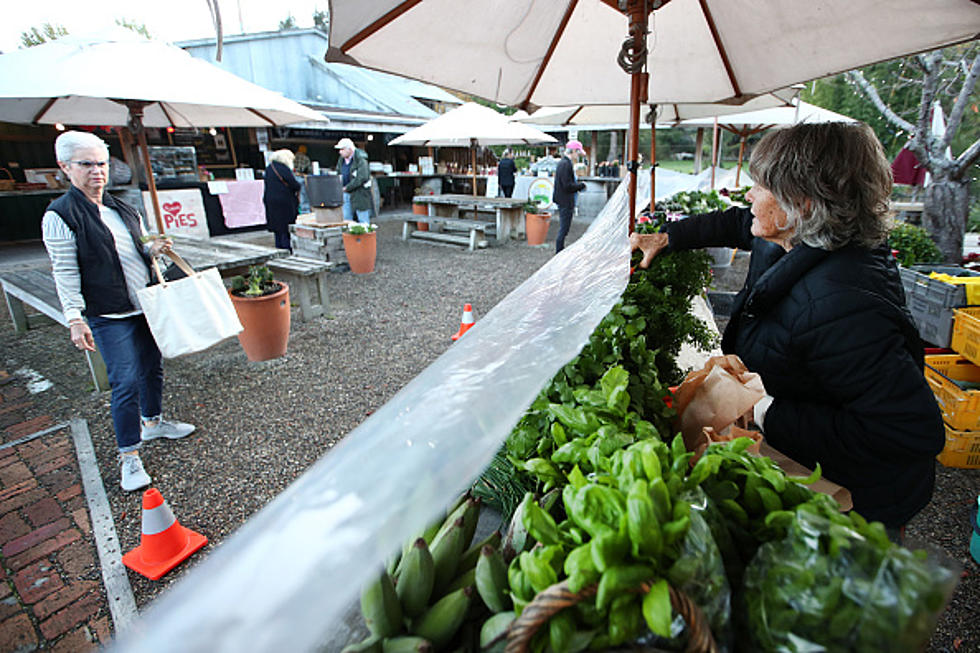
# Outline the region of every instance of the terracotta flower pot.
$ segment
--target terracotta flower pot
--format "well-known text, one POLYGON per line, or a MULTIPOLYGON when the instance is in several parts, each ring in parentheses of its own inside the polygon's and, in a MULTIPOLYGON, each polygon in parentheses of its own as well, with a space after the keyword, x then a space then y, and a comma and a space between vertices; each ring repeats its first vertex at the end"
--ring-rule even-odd
POLYGON ((280 357, 286 353, 290 327, 290 305, 288 285, 284 282, 279 282, 283 287, 275 293, 259 297, 248 297, 238 296, 228 291, 244 330, 237 337, 250 361, 262 361, 280 357))
POLYGON ((528 245, 540 245, 545 242, 550 223, 551 214, 545 213, 543 214, 525 213, 526 227, 526 236, 528 245))
MULTIPOLYGON (((413 214, 427 216, 428 214, 428 206, 424 204, 413 203, 413 214)), ((429 231, 429 226, 427 222, 417 221, 416 223, 418 231, 429 231)))
POLYGON ((364 234, 351 234, 344 231, 343 240, 345 251, 351 271, 357 274, 363 274, 373 272, 376 258, 376 231, 364 234))

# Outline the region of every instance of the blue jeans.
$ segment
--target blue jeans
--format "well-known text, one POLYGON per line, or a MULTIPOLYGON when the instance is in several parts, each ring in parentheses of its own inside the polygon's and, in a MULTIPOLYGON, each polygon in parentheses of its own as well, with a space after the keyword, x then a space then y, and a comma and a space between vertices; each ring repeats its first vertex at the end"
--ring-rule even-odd
POLYGON ((370 223, 370 210, 358 210, 355 212, 352 207, 349 193, 343 192, 343 216, 345 220, 353 222, 355 213, 357 222, 366 224, 370 223))
POLYGON ((141 416, 145 419, 158 419, 162 412, 162 390, 163 378, 162 357, 143 315, 117 319, 98 317, 88 318, 95 342, 105 362, 111 389, 111 411, 117 444, 120 452, 126 452, 138 449, 141 442, 141 416))

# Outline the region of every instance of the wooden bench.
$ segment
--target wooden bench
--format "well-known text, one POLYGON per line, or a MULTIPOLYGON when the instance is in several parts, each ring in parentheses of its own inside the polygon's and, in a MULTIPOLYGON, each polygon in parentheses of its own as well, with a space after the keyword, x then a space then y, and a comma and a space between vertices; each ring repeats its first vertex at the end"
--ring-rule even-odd
MULTIPOLYGON (((32 318, 40 316, 27 315, 24 309, 24 304, 29 305, 68 329, 68 324, 63 314, 57 293, 52 271, 43 269, 28 269, 23 270, 3 272, 0 278, 3 288, 6 304, 14 326, 15 333, 24 333, 31 326, 32 318)), ((105 364, 98 351, 85 351, 86 360, 96 389, 100 391, 110 390, 105 364)))
POLYGON ((412 214, 408 214, 404 217, 402 239, 406 240, 410 238, 425 240, 432 242, 465 246, 471 251, 477 248, 486 248, 488 244, 486 237, 487 231, 494 228, 494 223, 471 220, 440 217, 425 217, 412 214), (418 231, 418 222, 428 223, 428 231, 418 231), (467 236, 453 234, 448 231, 467 232, 467 236))
POLYGON ((323 315, 329 311, 329 302, 326 281, 327 273, 338 263, 292 255, 287 257, 270 260, 267 264, 274 276, 283 280, 290 286, 291 296, 299 301, 301 321, 306 321, 323 315))

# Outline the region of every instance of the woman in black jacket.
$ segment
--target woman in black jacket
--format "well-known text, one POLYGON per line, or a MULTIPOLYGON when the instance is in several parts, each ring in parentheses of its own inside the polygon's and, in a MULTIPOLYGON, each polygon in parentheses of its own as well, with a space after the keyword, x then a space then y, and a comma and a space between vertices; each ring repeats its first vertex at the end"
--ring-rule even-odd
POLYGON ((644 252, 642 268, 658 253, 710 246, 735 247, 753 252, 745 284, 735 298, 732 315, 722 339, 722 351, 739 355, 750 370, 760 373, 768 395, 755 406, 754 419, 771 445, 812 469, 819 462, 826 477, 850 489, 857 512, 897 530, 930 501, 933 492, 935 457, 945 445, 941 413, 922 374, 923 358, 921 343, 907 310, 897 266, 885 244, 889 227, 887 209, 892 182, 889 164, 874 133, 865 124, 829 123, 798 125, 769 133, 754 149, 749 170, 756 184, 747 194, 752 209, 733 208, 671 223, 664 234, 631 234, 631 244, 644 252))
POLYGON ((292 251, 289 230, 289 225, 295 223, 298 211, 298 194, 301 188, 292 171, 295 156, 289 149, 281 149, 272 153, 270 163, 263 174, 264 188, 263 200, 266 214, 267 228, 275 234, 275 247, 292 251))

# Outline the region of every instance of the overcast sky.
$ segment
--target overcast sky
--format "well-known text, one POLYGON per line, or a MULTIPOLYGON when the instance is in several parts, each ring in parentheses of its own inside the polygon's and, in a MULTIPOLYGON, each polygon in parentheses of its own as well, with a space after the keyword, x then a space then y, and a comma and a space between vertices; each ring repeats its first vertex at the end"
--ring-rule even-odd
MULTIPOLYGON (((144 24, 154 38, 170 41, 215 36, 207 0, 98 0, 94 3, 75 0, 11 0, 4 12, 4 17, 0 24, 0 51, 7 52, 20 47, 20 34, 34 26, 39 26, 46 22, 63 25, 70 33, 89 33, 114 24, 117 17, 144 24)), ((292 14, 300 27, 312 27, 313 13, 318 8, 327 9, 327 0, 288 0, 278 3, 267 0, 219 0, 225 35, 278 29, 279 21, 292 14)))

